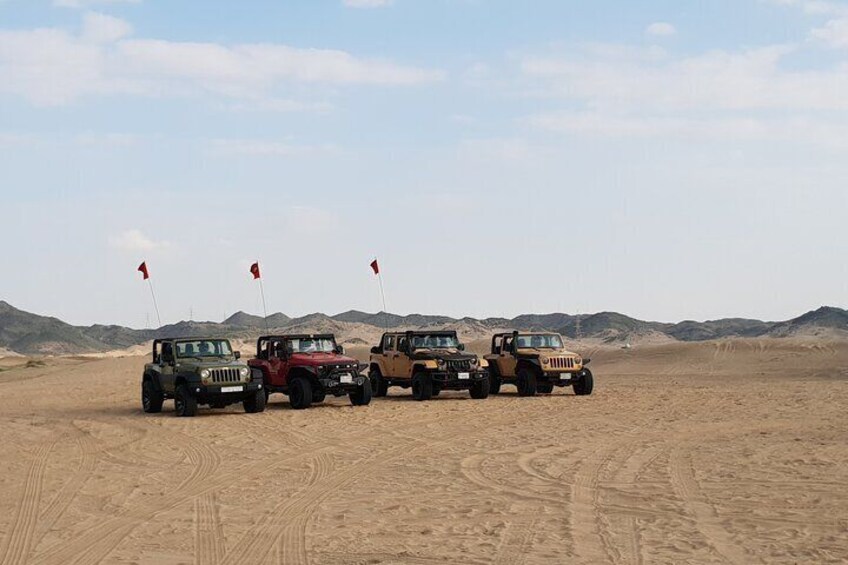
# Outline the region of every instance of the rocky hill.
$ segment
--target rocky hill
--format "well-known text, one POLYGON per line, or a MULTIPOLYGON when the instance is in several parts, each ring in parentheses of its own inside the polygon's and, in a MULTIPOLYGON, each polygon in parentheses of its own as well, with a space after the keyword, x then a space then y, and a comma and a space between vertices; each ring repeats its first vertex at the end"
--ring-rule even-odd
POLYGON ((773 322, 735 318, 702 322, 690 321, 667 323, 638 320, 616 312, 605 312, 577 316, 563 313, 536 315, 522 315, 512 319, 496 318, 479 319, 414 314, 405 316, 382 312, 374 314, 356 311, 350 311, 333 316, 317 313, 295 318, 279 313, 269 316, 267 322, 260 316, 239 312, 220 322, 183 321, 154 330, 139 330, 111 325, 73 326, 55 318, 28 313, 0 300, 0 350, 22 354, 83 354, 119 350, 145 343, 156 337, 183 337, 197 335, 228 337, 248 343, 267 331, 282 333, 334 333, 340 342, 361 345, 375 343, 386 327, 394 329, 428 329, 441 328, 456 329, 467 341, 485 339, 494 332, 512 329, 556 331, 570 338, 589 338, 608 343, 665 340, 698 341, 731 337, 848 336, 848 311, 832 307, 823 307, 787 321, 773 322))

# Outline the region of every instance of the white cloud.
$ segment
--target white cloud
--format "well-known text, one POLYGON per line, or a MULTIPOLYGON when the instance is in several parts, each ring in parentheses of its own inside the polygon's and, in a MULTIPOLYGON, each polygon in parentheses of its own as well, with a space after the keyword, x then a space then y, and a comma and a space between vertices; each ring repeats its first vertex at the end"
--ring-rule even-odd
POLYGON ((124 20, 104 14, 93 12, 89 12, 85 14, 83 22, 82 40, 95 43, 111 43, 130 35, 132 32, 132 28, 130 24, 124 20))
POLYGON ((110 237, 108 239, 109 246, 115 249, 126 251, 148 251, 160 248, 168 247, 169 243, 165 242, 154 241, 135 228, 110 237))
POLYGON ((713 51, 690 57, 677 58, 661 53, 652 58, 645 56, 644 50, 635 49, 630 53, 617 48, 605 52, 593 48, 587 52, 576 50, 563 57, 527 57, 522 62, 522 69, 526 77, 540 81, 536 91, 555 97, 581 101, 589 108, 657 110, 792 110, 803 111, 848 109, 848 98, 843 95, 848 87, 848 65, 843 63, 831 69, 804 71, 783 69, 780 64, 785 56, 797 50, 794 46, 778 45, 737 52, 713 51))
POLYGON ((658 37, 675 35, 677 32, 676 28, 672 24, 664 22, 656 22, 651 24, 646 28, 645 33, 652 36, 658 36, 658 37))
POLYGON ((209 141, 209 149, 214 153, 220 155, 238 155, 261 156, 290 157, 332 152, 337 150, 334 146, 327 145, 323 146, 301 145, 287 142, 243 139, 215 139, 209 141))
POLYGON ((131 4, 137 4, 141 2, 141 0, 53 0, 53 5, 58 7, 77 8, 85 8, 97 5, 131 4))
POLYGON ((392 5, 394 0, 342 0, 343 5, 348 7, 355 8, 364 8, 368 9, 373 8, 386 7, 392 5))
POLYGON ((824 41, 825 43, 834 48, 848 48, 848 18, 836 18, 827 22, 824 27, 817 28, 811 31, 812 38, 824 41))
POLYGON ((254 102, 286 99, 278 93, 296 84, 341 86, 346 85, 407 86, 437 82, 445 79, 442 71, 399 65, 386 60, 361 58, 340 50, 300 48, 270 43, 226 45, 214 43, 179 42, 153 39, 127 39, 132 27, 118 18, 91 13, 86 15, 82 31, 79 35, 55 28, 0 32, 0 93, 19 94, 37 105, 61 105, 89 95, 131 94, 145 96, 207 96, 212 93, 225 98, 254 102))

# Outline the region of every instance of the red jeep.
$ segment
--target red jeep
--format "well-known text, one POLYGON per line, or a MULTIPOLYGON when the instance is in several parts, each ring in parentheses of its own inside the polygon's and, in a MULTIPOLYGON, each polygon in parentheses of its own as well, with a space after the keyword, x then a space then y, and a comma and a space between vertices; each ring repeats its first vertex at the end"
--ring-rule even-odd
POLYGON ((256 357, 248 362, 255 380, 261 376, 265 389, 266 399, 272 393, 286 394, 293 409, 304 409, 315 403, 323 402, 327 394, 339 397, 347 394, 353 406, 369 405, 372 395, 370 379, 359 372, 368 365, 360 365, 358 361, 344 355, 343 347, 336 344, 333 334, 317 335, 293 335, 263 336, 258 339, 256 357))

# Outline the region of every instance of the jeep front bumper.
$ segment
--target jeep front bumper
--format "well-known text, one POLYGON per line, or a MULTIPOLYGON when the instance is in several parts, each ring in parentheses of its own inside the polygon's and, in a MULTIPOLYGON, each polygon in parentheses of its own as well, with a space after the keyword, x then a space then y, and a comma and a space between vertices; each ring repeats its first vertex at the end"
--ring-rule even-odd
POLYGON ((579 381, 583 373, 583 369, 571 372, 551 371, 545 371, 543 378, 539 380, 556 386, 569 386, 578 381, 579 381))
POLYGON ((364 384, 368 377, 358 374, 348 374, 350 375, 339 374, 323 377, 319 377, 318 381, 325 390, 331 394, 339 393, 340 394, 354 392, 364 384))
POLYGON ((465 373, 441 372, 438 371, 430 373, 434 384, 439 386, 443 390, 465 390, 469 388, 474 384, 484 379, 488 379, 488 371, 484 370, 478 370, 465 373), (467 379, 464 375, 468 374, 467 379))
POLYGON ((233 397, 231 398, 247 397, 264 388, 263 382, 252 381, 247 383, 237 383, 209 386, 196 383, 187 385, 188 387, 196 397, 200 398, 233 397))

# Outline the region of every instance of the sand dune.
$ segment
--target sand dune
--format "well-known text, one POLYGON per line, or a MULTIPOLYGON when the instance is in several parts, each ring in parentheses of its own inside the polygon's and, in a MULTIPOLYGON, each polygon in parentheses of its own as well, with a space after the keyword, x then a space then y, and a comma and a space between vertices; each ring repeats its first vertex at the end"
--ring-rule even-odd
POLYGON ((596 394, 582 398, 560 391, 551 396, 520 398, 511 392, 481 402, 450 392, 429 403, 414 403, 401 390, 356 410, 340 399, 304 412, 292 412, 279 395, 264 414, 246 415, 237 407, 219 411, 203 410, 195 419, 176 419, 169 402, 163 415, 143 415, 137 396, 142 357, 91 359, 56 358, 28 368, 20 358, 0 371, 0 563, 91 563, 639 563, 819 563, 848 561, 848 422, 848 342, 792 338, 647 345, 625 350, 584 343, 596 374, 596 394))

